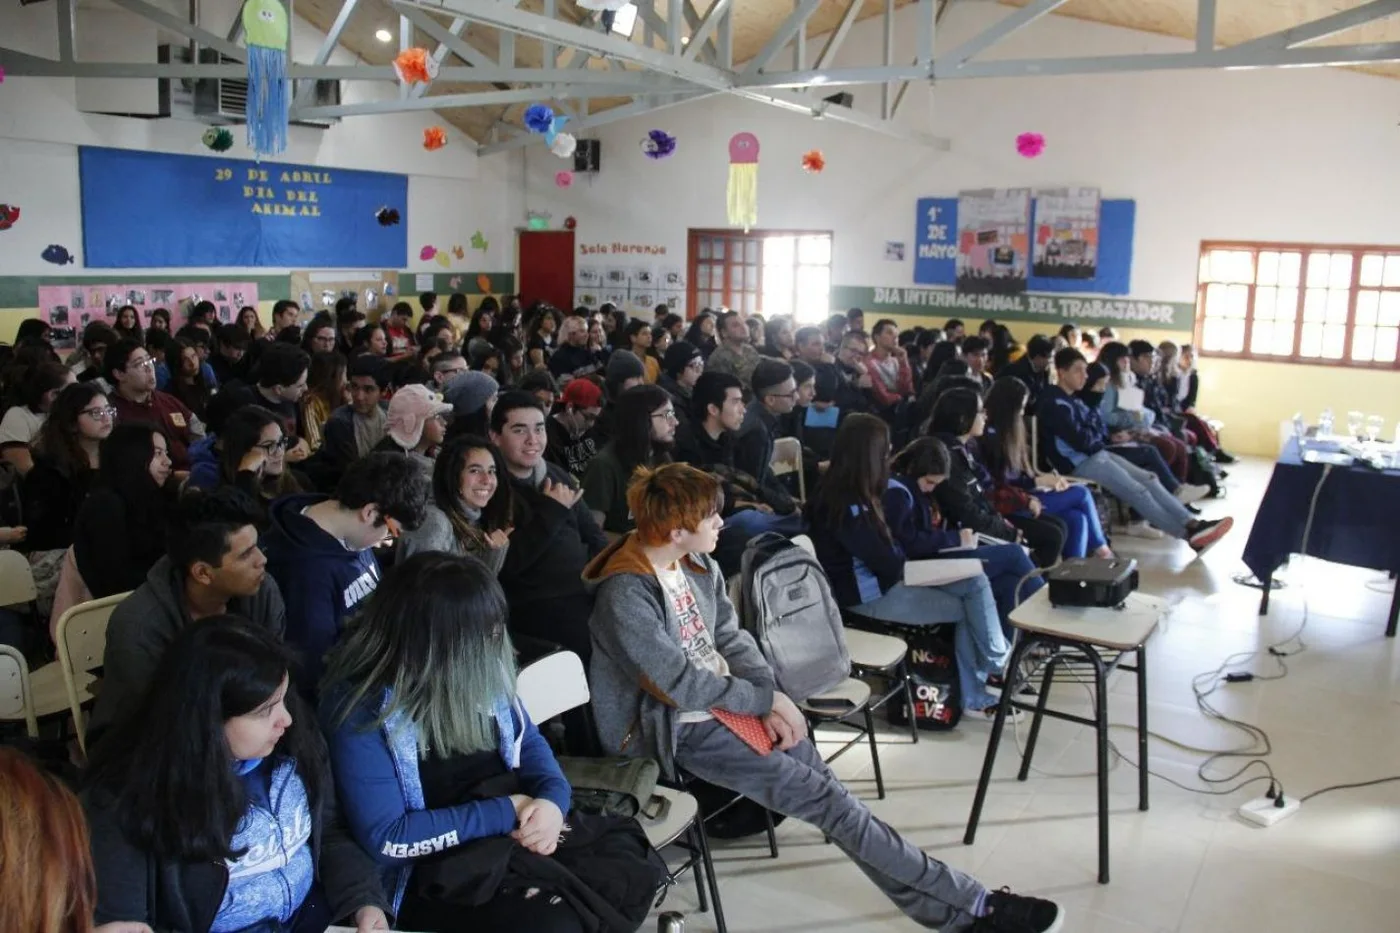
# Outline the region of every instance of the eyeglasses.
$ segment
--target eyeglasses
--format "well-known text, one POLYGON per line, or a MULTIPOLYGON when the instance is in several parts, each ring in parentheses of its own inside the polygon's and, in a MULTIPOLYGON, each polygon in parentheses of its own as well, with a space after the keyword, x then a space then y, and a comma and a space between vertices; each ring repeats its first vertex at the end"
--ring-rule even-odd
POLYGON ((653 413, 652 418, 660 418, 669 422, 677 422, 678 418, 674 409, 672 408, 668 408, 662 411, 653 413))
POLYGON ((111 420, 117 416, 117 408, 109 406, 107 407, 93 408, 80 410, 80 414, 85 415, 95 420, 100 421, 111 420))
POLYGON ((139 360, 128 360, 125 368, 129 370, 134 368, 137 369, 154 369, 155 365, 155 360, 150 357, 139 360))
POLYGON ((257 448, 262 450, 269 455, 273 455, 280 451, 288 450, 295 446, 298 442, 295 437, 284 436, 277 440, 261 442, 254 445, 257 448))

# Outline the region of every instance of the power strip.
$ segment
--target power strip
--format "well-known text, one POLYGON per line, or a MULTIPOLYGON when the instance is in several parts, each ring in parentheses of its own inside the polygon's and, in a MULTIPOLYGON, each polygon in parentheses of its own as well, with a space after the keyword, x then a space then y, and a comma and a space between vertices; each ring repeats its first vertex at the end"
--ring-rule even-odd
POLYGON ((1301 800, 1291 797, 1286 797, 1281 807, 1276 799, 1265 796, 1256 798, 1240 806, 1238 812, 1242 819, 1267 828, 1292 815, 1300 809, 1301 800))

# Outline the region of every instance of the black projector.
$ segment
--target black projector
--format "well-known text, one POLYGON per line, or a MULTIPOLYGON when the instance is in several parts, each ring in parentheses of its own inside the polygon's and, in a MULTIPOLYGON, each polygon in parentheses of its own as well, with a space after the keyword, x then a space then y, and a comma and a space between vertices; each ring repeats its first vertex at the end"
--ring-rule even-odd
POLYGON ((1135 559, 1077 558, 1066 559, 1045 573, 1051 606, 1068 606, 1110 608, 1120 606, 1129 594, 1138 589, 1139 577, 1135 559))

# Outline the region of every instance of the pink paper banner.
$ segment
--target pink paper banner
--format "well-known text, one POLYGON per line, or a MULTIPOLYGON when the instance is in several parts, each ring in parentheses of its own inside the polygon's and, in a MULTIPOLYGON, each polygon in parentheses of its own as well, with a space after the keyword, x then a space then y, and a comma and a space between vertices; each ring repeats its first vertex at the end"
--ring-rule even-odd
POLYGON ((197 282, 193 283, 85 284, 40 286, 38 290, 40 317, 56 328, 71 328, 78 333, 92 320, 114 322, 118 309, 126 305, 136 307, 142 326, 148 326, 154 309, 163 308, 171 313, 173 327, 178 329, 192 305, 207 300, 216 305, 220 322, 230 323, 234 321, 241 306, 258 306, 258 285, 252 282, 197 282))

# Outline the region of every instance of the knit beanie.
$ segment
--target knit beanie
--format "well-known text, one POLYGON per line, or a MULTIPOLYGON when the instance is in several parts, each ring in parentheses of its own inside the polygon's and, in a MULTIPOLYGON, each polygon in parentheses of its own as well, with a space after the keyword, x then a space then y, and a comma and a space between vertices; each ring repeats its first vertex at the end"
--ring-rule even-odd
POLYGON ((444 387, 444 399, 453 406, 455 416, 468 416, 482 409, 489 398, 498 392, 499 386, 495 379, 486 373, 478 371, 466 371, 451 378, 444 387))
POLYGON ((605 381, 611 385, 619 384, 629 378, 645 378, 645 367, 641 360, 630 350, 619 349, 610 354, 605 370, 605 381))
POLYGON ((693 344, 685 340, 678 340, 669 347, 663 357, 662 368, 665 373, 675 378, 695 359, 704 357, 701 351, 693 344))

